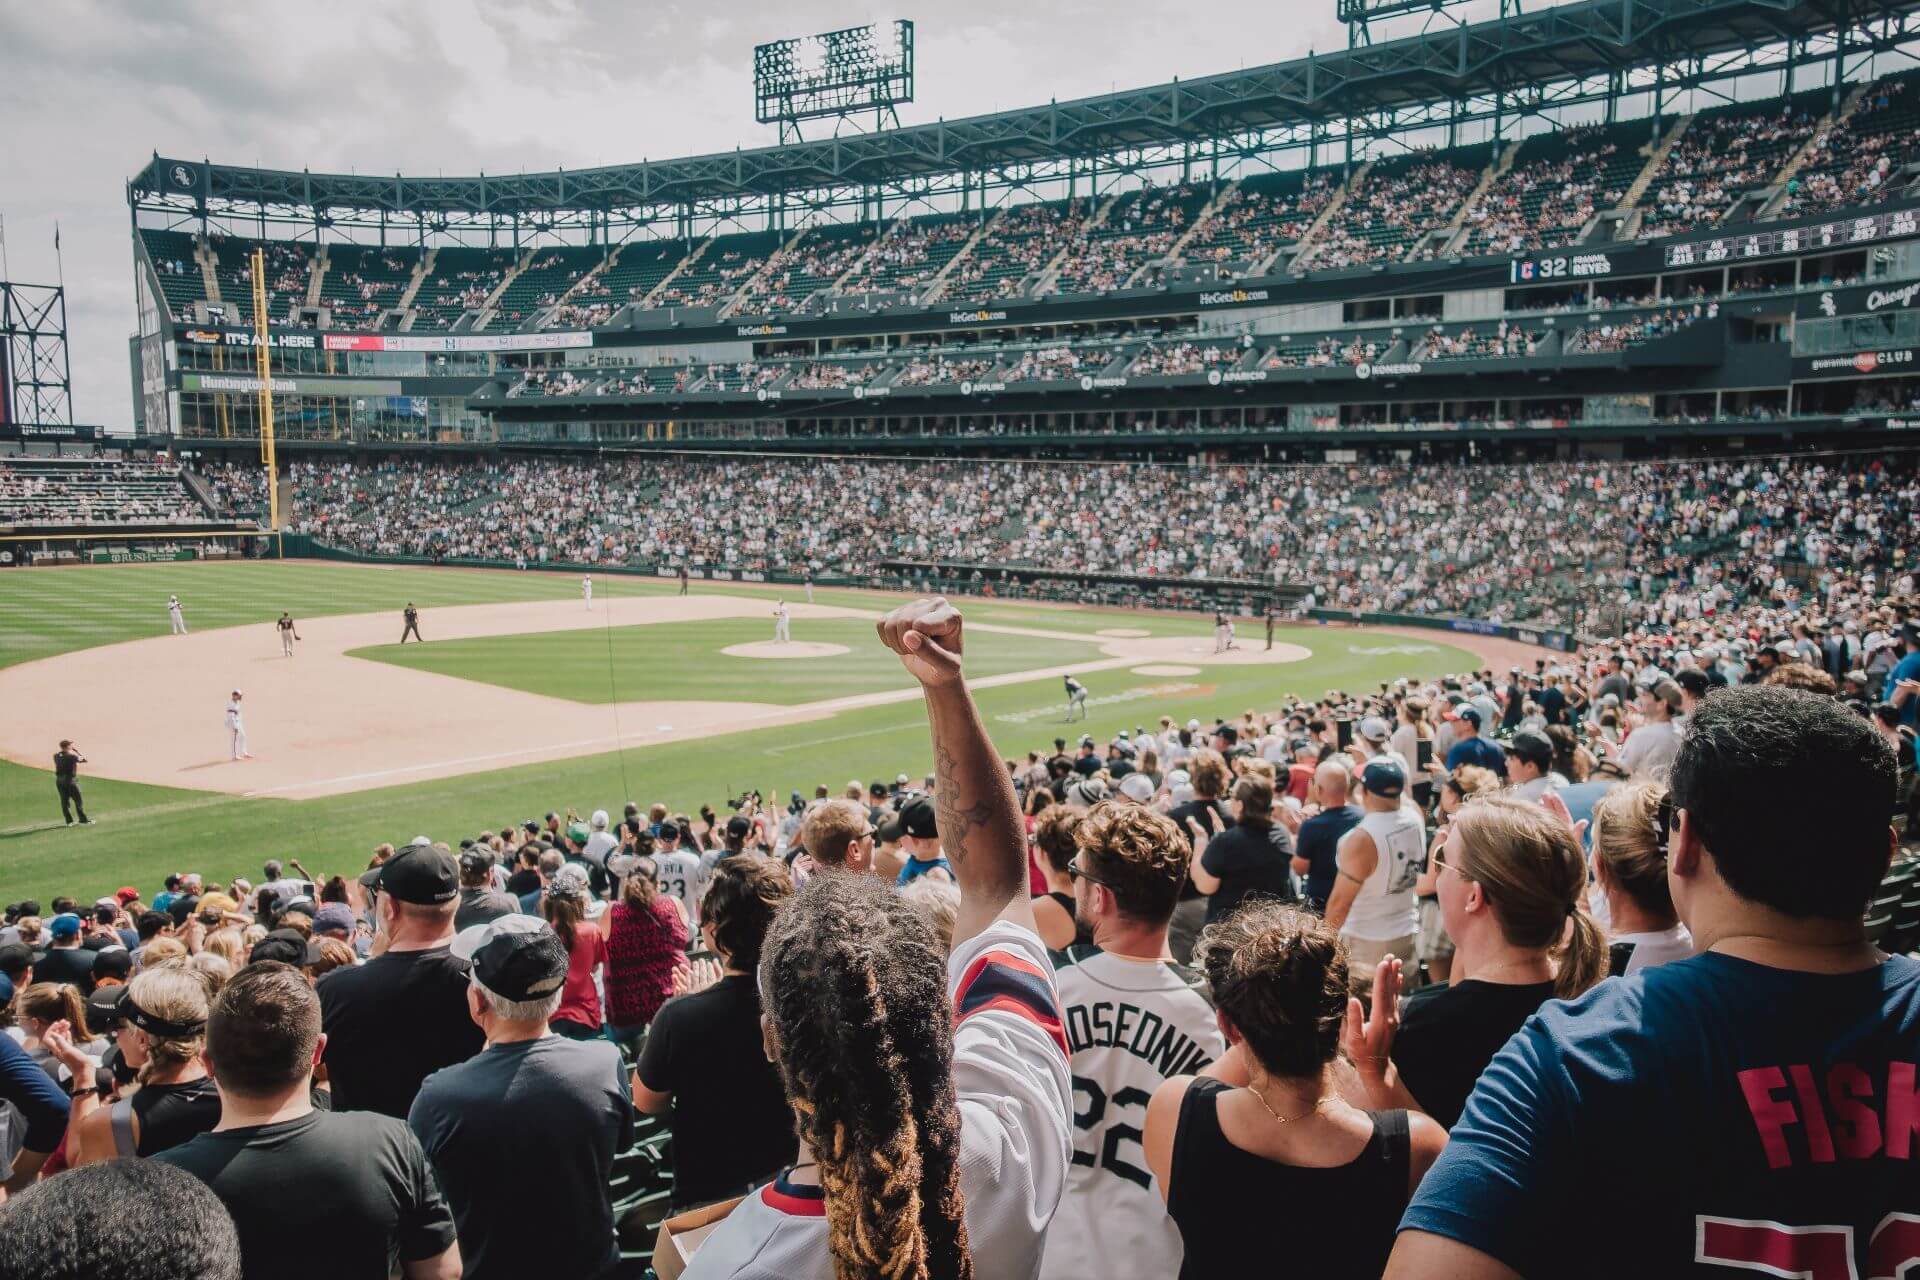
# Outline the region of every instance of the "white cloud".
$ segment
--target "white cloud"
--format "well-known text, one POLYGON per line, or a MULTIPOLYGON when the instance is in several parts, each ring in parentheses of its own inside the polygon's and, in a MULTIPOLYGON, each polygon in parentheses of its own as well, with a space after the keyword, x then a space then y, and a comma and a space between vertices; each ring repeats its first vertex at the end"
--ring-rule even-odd
POLYGON ((1215 0, 1201 11, 1136 0, 977 1, 961 9, 908 1, 892 7, 803 0, 782 4, 617 3, 612 0, 327 0, 318 7, 279 0, 66 0, 0 7, 0 204, 15 279, 52 281, 54 222, 59 221, 65 255, 77 419, 123 429, 132 421, 125 338, 134 328, 132 256, 123 182, 152 154, 315 171, 497 173, 610 164, 772 143, 773 132, 751 121, 751 47, 762 41, 902 16, 917 20, 920 95, 902 122, 951 118, 1235 69, 1345 45, 1330 0, 1215 0))

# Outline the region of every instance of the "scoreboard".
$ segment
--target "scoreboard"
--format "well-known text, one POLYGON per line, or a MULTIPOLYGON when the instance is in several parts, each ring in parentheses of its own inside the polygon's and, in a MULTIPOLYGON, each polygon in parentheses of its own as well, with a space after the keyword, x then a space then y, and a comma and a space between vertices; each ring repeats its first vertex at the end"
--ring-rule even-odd
POLYGON ((1749 232, 1737 235, 1664 246, 1664 265, 1669 268, 1682 268, 1831 249, 1841 249, 1920 233, 1920 210, 1902 209, 1820 224, 1749 232))
POLYGON ((1920 236, 1920 208, 1907 207, 1828 222, 1752 230, 1738 234, 1652 246, 1616 243, 1517 257, 1509 261, 1509 284, 1526 285, 1655 273, 1668 270, 1700 268, 1789 255, 1815 253, 1920 236))

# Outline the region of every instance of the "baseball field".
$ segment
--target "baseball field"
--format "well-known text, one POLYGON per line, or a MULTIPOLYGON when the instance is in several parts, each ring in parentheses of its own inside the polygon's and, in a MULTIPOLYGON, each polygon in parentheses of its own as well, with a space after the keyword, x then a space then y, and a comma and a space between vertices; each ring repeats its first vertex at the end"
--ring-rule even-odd
MULTIPOLYGON (((369 566, 297 561, 134 565, 18 570, 0 574, 0 900, 105 892, 125 882, 152 893, 170 870, 256 877, 265 858, 299 857, 316 874, 362 869, 373 845, 424 833, 447 840, 545 814, 662 801, 689 812, 757 788, 776 804, 793 792, 926 770, 929 752, 917 690, 873 636, 873 620, 902 598, 865 591, 817 589, 811 606, 792 589, 697 583, 684 598, 673 581, 598 575, 589 610, 577 574, 369 566), (63 824, 50 764, 60 738, 74 739, 91 827, 63 824), (238 688, 251 760, 233 761, 224 710, 238 688), (399 643, 407 603, 417 606, 424 643, 399 643), (301 637, 287 658, 274 622, 286 610, 301 637), (791 609, 791 643, 773 643, 776 601, 791 609), (179 596, 189 634, 170 635, 167 596, 179 596)), ((1243 619, 1236 650, 1214 655, 1211 618, 980 600, 968 602, 968 667, 997 746, 1010 757, 1086 731, 1101 739, 1164 716, 1212 718, 1334 688, 1366 690, 1394 677, 1435 675, 1522 656, 1506 642, 1462 638, 1459 649, 1430 634, 1314 626, 1280 627, 1269 651, 1261 625, 1243 619), (1071 672, 1089 690, 1087 721, 1067 725, 1062 676, 1071 672)))

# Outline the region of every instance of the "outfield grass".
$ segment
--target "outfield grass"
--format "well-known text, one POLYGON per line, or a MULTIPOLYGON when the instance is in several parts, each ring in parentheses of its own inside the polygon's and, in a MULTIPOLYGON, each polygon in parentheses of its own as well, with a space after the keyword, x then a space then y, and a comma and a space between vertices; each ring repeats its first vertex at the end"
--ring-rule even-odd
MULTIPOLYGON (((733 618, 449 640, 426 645, 383 645, 349 651, 352 656, 587 704, 648 700, 733 701, 793 705, 910 686, 913 682, 900 665, 874 662, 875 624, 865 619, 798 619, 793 624, 794 640, 845 645, 847 654, 807 659, 759 659, 722 654, 724 647, 769 639, 770 621, 733 618)), ((969 638, 968 667, 977 677, 1070 664, 1102 656, 1093 642, 983 632, 969 638)))
MULTIPOLYGON (((62 828, 50 771, 0 761, 0 902, 67 892, 91 897, 128 882, 151 894, 168 871, 192 869, 219 879, 240 873, 256 879, 265 858, 297 856, 316 873, 359 869, 374 843, 425 833, 449 839, 557 809, 616 811, 627 798, 692 811, 755 787, 771 796, 926 770, 930 756, 922 707, 904 702, 847 711, 823 720, 312 800, 251 799, 82 777, 94 828, 62 828)), ((194 629, 267 622, 287 608, 297 617, 394 610, 410 599, 425 609, 459 604, 578 599, 578 577, 293 562, 94 567, 0 572, 0 665, 166 632, 165 596, 179 593, 194 629)), ((1086 677, 1095 701, 1086 725, 1060 726, 1057 681, 1023 682, 980 692, 982 711, 1003 755, 1045 748, 1056 735, 1107 735, 1166 716, 1207 719, 1334 687, 1370 688, 1380 680, 1479 666, 1469 654, 1442 644, 1308 627, 1282 629, 1278 638, 1316 650, 1313 660, 1284 666, 1209 667, 1194 677, 1144 677, 1119 669, 1086 677)), ((767 663, 721 658, 709 645, 721 631, 684 646, 691 659, 671 663, 672 636, 723 624, 689 623, 615 629, 616 645, 650 643, 649 631, 667 648, 652 659, 672 679, 668 691, 618 689, 618 696, 812 701, 818 692, 790 698, 713 690, 723 661, 775 667, 771 680, 814 680, 821 663, 846 663, 852 678, 896 688, 900 671, 864 622, 846 621, 847 636, 814 634, 825 622, 795 619, 796 639, 831 639, 854 650, 843 659, 767 663)), ((1210 620, 979 601, 967 610, 980 620, 1073 633, 1128 626, 1159 635, 1204 635, 1210 620)), ((1096 655, 1073 642, 982 633, 970 647, 970 666, 982 673, 1004 659, 1014 671, 1096 655)), ((672 594, 674 583, 600 576, 595 596, 672 594)), ((582 673, 579 701, 605 701, 605 632, 585 631, 533 638, 544 642, 591 638, 601 646, 597 696, 582 673)), ((458 645, 497 646, 497 640, 406 646, 407 664, 458 660, 458 645)), ((900 598, 872 592, 819 590, 818 602, 878 609, 900 598)), ((797 596, 770 588, 705 586, 704 591, 766 598, 797 596)), ((742 639, 766 639, 770 624, 749 619, 742 639)), ((550 678, 510 672, 500 683, 550 678)))

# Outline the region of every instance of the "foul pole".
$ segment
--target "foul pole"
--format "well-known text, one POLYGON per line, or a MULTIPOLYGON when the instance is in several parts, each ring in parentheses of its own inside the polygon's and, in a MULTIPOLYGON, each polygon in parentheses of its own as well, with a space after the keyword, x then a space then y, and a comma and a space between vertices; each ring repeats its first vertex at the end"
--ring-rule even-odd
POLYGON ((260 456, 267 473, 270 530, 274 535, 277 553, 284 559, 284 550, 278 497, 268 300, 264 251, 256 246, 252 259, 252 280, 256 369, 259 382, 259 426, 260 456))

